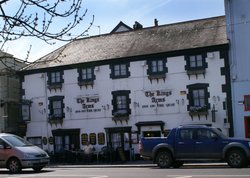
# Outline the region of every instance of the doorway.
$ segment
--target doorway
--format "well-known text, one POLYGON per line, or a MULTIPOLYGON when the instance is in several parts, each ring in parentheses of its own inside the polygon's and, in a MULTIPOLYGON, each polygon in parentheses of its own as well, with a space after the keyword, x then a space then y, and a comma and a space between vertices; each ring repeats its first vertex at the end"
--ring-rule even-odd
POLYGON ((112 149, 114 153, 114 157, 119 159, 122 160, 130 160, 130 153, 132 145, 131 144, 131 127, 116 127, 112 128, 106 128, 107 140, 107 146, 112 149))
POLYGON ((56 129, 58 130, 53 130, 52 132, 54 139, 54 152, 57 153, 61 153, 65 151, 65 150, 78 149, 80 148, 80 129, 56 129))

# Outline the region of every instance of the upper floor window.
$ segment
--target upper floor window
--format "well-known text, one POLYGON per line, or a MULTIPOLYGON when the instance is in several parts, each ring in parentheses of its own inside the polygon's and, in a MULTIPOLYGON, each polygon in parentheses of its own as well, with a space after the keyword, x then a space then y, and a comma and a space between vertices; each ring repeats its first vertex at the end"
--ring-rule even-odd
POLYGON ((193 92, 192 93, 194 106, 203 106, 201 107, 205 106, 205 90, 203 89, 195 89, 191 91, 193 92))
POLYGON ((208 90, 208 84, 195 84, 187 86, 189 91, 188 98, 189 102, 188 109, 190 112, 206 112, 210 106, 209 107, 208 100, 209 95, 208 90))
POLYGON ((163 66, 163 60, 153 60, 151 64, 152 64, 151 68, 152 66, 152 73, 162 73, 163 72, 163 68, 164 64, 163 66))
POLYGON ((201 74, 205 75, 205 69, 207 68, 207 64, 205 60, 206 56, 205 54, 198 54, 194 55, 189 55, 185 56, 186 63, 185 70, 186 70, 188 75, 196 74, 195 75, 201 74))
POLYGON ((86 85, 91 84, 92 86, 94 79, 95 81, 94 68, 95 67, 88 67, 84 68, 79 68, 78 71, 79 75, 78 80, 78 84, 81 85, 86 85))
POLYGON ((128 116, 131 112, 129 107, 130 101, 129 95, 130 91, 122 90, 124 91, 116 91, 112 92, 113 98, 112 102, 113 106, 113 110, 112 113, 114 117, 117 117, 128 116))
POLYGON ((62 96, 55 96, 53 97, 49 97, 49 119, 63 119, 64 115, 63 111, 64 107, 64 105, 63 101, 64 97, 62 96))
POLYGON ((63 71, 52 71, 54 72, 49 72, 48 75, 48 87, 49 89, 53 89, 62 88, 62 83, 64 82, 63 79, 63 71))
POLYGON ((190 68, 198 68, 203 66, 203 62, 202 55, 191 55, 193 56, 189 56, 190 68))
POLYGON ((166 78, 166 74, 168 70, 167 71, 166 63, 166 59, 155 59, 153 60, 149 60, 147 61, 148 67, 147 73, 149 77, 150 81, 152 79, 162 79, 160 78, 164 79, 166 78))
POLYGON ((51 84, 54 84, 62 82, 61 81, 61 73, 59 72, 52 72, 51 75, 51 84))
POLYGON ((250 111, 250 95, 245 95, 244 98, 245 111, 250 111))
POLYGON ((129 63, 125 63, 121 64, 113 64, 110 66, 111 70, 111 76, 109 76, 113 79, 120 78, 126 78, 130 76, 129 67, 129 63))

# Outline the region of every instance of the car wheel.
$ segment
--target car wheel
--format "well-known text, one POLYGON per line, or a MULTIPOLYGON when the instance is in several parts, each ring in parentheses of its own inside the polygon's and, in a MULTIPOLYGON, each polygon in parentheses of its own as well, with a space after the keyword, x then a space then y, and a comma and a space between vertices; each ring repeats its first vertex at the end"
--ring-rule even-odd
POLYGON ((156 161, 159 167, 162 168, 168 168, 172 165, 173 161, 173 159, 170 153, 166 151, 162 151, 158 153, 156 159, 156 161))
POLYGON ((43 168, 43 166, 39 166, 41 167, 33 167, 33 170, 36 172, 40 172, 43 168))
POLYGON ((16 173, 20 173, 21 171, 21 165, 20 161, 16 158, 12 158, 8 161, 8 165, 7 166, 10 172, 10 173, 15 174, 16 173))
POLYGON ((228 165, 233 168, 241 168, 245 166, 247 162, 245 154, 242 151, 238 150, 233 150, 228 153, 226 158, 227 160, 228 165))
POLYGON ((184 162, 182 161, 174 161, 172 165, 174 169, 175 168, 181 168, 179 167, 183 166, 184 162))

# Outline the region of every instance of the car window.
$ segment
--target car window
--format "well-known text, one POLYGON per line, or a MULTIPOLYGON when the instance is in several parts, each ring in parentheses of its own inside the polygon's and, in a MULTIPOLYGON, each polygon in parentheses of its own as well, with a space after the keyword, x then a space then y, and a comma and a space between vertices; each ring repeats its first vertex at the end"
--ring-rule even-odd
POLYGON ((5 140, 13 146, 18 146, 16 147, 21 146, 31 146, 32 144, 25 140, 19 137, 15 136, 3 136, 4 141, 5 140))
POLYGON ((213 132, 211 130, 205 129, 198 129, 197 132, 197 139, 211 139, 217 137, 217 135, 213 132))
POLYGON ((185 140, 189 139, 193 139, 193 129, 181 129, 180 132, 180 139, 184 139, 185 140))
POLYGON ((0 145, 3 146, 4 146, 4 142, 0 137, 0 145))

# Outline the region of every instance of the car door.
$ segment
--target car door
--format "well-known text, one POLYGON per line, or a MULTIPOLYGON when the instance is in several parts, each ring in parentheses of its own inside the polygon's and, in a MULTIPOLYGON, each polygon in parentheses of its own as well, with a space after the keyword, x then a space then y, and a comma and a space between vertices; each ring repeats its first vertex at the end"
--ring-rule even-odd
POLYGON ((0 137, 0 167, 3 167, 5 163, 6 156, 5 151, 5 143, 0 137))
POLYGON ((199 128, 201 129, 197 129, 195 136, 195 150, 196 154, 195 154, 197 158, 211 159, 220 158, 222 154, 222 145, 220 137, 214 132, 212 130, 205 128, 199 128))
POLYGON ((175 147, 176 152, 175 153, 176 157, 180 159, 191 158, 194 156, 195 148, 195 143, 193 138, 194 136, 194 129, 190 128, 181 128, 183 129, 179 129, 178 132, 176 139, 175 147))

